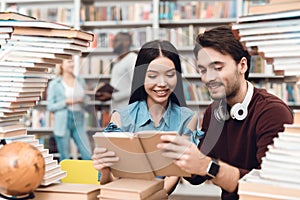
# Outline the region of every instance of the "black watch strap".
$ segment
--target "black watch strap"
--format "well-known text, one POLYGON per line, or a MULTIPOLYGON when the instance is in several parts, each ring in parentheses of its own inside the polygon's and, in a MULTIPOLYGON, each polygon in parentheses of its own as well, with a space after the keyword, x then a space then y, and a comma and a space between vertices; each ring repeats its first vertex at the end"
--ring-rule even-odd
POLYGON ((207 173, 205 177, 208 180, 210 180, 216 177, 219 171, 220 166, 218 160, 213 158, 211 158, 211 160, 209 164, 207 169, 207 173))

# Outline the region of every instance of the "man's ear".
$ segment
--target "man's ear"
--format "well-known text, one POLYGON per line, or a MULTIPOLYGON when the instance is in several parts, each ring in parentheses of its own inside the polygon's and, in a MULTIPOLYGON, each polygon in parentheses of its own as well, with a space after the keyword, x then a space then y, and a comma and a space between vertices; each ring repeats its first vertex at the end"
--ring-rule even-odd
POLYGON ((245 74, 248 68, 247 61, 248 60, 244 57, 242 57, 239 64, 239 68, 241 73, 245 74))

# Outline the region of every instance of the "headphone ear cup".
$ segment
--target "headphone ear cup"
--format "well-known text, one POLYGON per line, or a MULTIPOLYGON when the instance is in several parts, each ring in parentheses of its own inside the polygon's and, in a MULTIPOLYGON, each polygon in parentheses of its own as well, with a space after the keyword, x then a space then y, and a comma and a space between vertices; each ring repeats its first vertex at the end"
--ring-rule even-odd
POLYGON ((246 106, 240 103, 237 103, 233 106, 232 107, 230 111, 230 116, 234 119, 240 120, 244 120, 246 117, 248 113, 247 108, 246 106))

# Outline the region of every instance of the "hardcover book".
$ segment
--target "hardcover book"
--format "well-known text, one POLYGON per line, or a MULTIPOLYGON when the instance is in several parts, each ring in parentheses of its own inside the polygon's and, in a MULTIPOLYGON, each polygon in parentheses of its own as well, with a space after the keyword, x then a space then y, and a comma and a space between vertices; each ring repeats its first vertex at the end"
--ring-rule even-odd
POLYGON ((114 151, 120 159, 116 164, 111 167, 111 171, 115 177, 134 178, 146 179, 151 180, 157 176, 190 176, 190 174, 182 170, 176 165, 174 163, 172 159, 168 158, 162 156, 162 151, 156 148, 157 144, 162 142, 160 136, 164 134, 173 135, 177 135, 177 132, 166 132, 145 131, 136 133, 120 132, 98 132, 93 135, 97 147, 104 147, 108 149, 108 151, 114 151))
POLYGON ((112 199, 121 200, 140 200, 148 198, 150 196, 158 191, 162 190, 164 185, 164 183, 163 179, 144 180, 140 179, 121 178, 121 179, 116 180, 111 182, 104 185, 100 185, 100 198, 112 199))
POLYGON ((67 199, 78 200, 96 200, 100 192, 99 185, 93 184, 82 184, 62 183, 56 183, 50 185, 46 187, 39 187, 34 191, 35 197, 36 199, 49 200, 67 199))

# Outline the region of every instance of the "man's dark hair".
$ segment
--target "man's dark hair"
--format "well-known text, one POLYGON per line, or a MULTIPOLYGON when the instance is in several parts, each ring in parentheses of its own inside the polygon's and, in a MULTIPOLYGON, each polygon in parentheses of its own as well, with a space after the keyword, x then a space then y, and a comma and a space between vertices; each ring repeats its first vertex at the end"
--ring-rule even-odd
POLYGON ((196 58, 197 58, 199 50, 203 48, 208 47, 212 48, 217 51, 223 54, 223 55, 227 54, 230 55, 235 61, 237 65, 244 56, 247 60, 247 62, 248 68, 245 74, 245 79, 247 80, 249 75, 250 67, 250 56, 247 50, 245 50, 243 46, 237 38, 236 40, 235 35, 234 35, 230 26, 218 26, 220 27, 213 28, 204 32, 203 34, 199 34, 196 39, 196 43, 193 51, 196 58))

